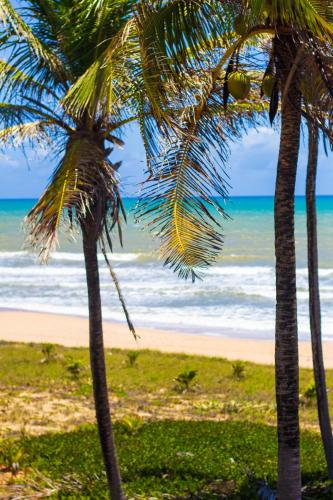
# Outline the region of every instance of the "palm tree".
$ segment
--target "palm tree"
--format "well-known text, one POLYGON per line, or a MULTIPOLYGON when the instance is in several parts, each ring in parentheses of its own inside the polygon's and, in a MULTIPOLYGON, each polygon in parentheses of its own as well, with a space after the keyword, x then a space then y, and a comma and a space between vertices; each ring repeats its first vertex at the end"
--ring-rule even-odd
MULTIPOLYGON (((302 78, 307 70, 307 64, 310 60, 323 84, 331 106, 332 98, 329 82, 330 70, 327 63, 327 54, 332 48, 331 39, 333 27, 329 20, 333 3, 326 1, 299 0, 291 3, 281 0, 246 0, 223 3, 228 15, 221 15, 221 2, 217 2, 217 11, 220 15, 220 32, 219 43, 225 51, 217 71, 224 77, 224 100, 226 104, 229 93, 229 76, 251 60, 254 50, 241 51, 244 45, 264 35, 264 54, 269 44, 269 56, 265 75, 273 77, 275 81, 270 100, 270 118, 273 122, 281 101, 281 133, 276 182, 275 201, 276 304, 276 391, 278 422, 278 495, 285 500, 296 500, 301 498, 301 482, 298 407, 299 403, 297 313, 296 288, 296 267, 294 225, 294 205, 295 183, 299 149, 302 112, 302 78), (230 15, 241 20, 244 29, 242 34, 230 33, 224 19, 230 22, 230 15)), ((225 196, 225 184, 219 172, 211 171, 213 146, 218 139, 215 127, 210 128, 206 121, 203 133, 194 145, 193 137, 197 137, 204 107, 200 98, 192 114, 193 125, 188 131, 195 157, 187 158, 189 147, 185 145, 178 156, 173 152, 172 175, 166 176, 167 167, 162 164, 154 179, 155 184, 148 180, 148 195, 144 206, 146 214, 153 215, 152 225, 159 230, 167 263, 185 277, 196 274, 196 270, 211 264, 222 247, 221 232, 215 217, 217 210, 224 215, 224 210, 211 197, 212 193, 225 196), (166 201, 162 204, 157 202, 160 192, 166 201)), ((308 109, 309 114, 321 123, 327 119, 323 115, 320 109, 308 109)), ((223 168, 225 158, 220 157, 223 168)), ((224 148, 226 137, 223 133, 224 148)), ((191 66, 192 60, 186 64, 191 66)))
MULTIPOLYGON (((317 401, 318 414, 321 433, 326 459, 329 479, 333 479, 333 442, 327 395, 325 370, 324 366, 321 329, 321 314, 319 284, 318 267, 317 213, 316 208, 316 181, 318 161, 319 130, 322 129, 324 139, 332 143, 332 135, 329 129, 323 127, 322 120, 314 120, 311 116, 311 111, 316 110, 329 117, 330 111, 330 101, 327 97, 326 85, 318 74, 317 69, 309 59, 307 66, 307 70, 304 74, 302 82, 303 100, 303 114, 307 121, 308 129, 308 161, 306 187, 307 225, 308 260, 309 300, 310 324, 314 373, 317 401)), ((329 55, 326 60, 328 63, 329 55)))
POLYGON ((329 478, 333 480, 333 443, 332 430, 329 412, 322 344, 321 325, 321 314, 318 267, 317 215, 316 206, 316 182, 318 159, 318 150, 319 132, 317 126, 310 122, 308 123, 309 137, 309 150, 306 185, 307 223, 308 249, 309 302, 311 338, 312 342, 312 350, 318 412, 321 434, 323 442, 327 465, 329 478))
MULTIPOLYGON (((104 47, 102 42, 106 36, 114 37, 116 43, 128 19, 131 6, 130 2, 104 12, 103 23, 98 24, 100 13, 98 9, 92 8, 89 19, 83 17, 84 12, 79 7, 69 8, 67 1, 57 2, 50 0, 31 0, 20 12, 12 8, 8 2, 1 2, 2 21, 6 23, 2 35, 3 46, 9 56, 1 64, 1 77, 4 100, 0 105, 2 122, 1 139, 3 144, 12 141, 15 145, 28 140, 34 145, 43 144, 61 158, 49 185, 39 201, 27 217, 30 243, 39 250, 44 261, 57 243, 57 230, 67 218, 69 229, 73 234, 81 225, 88 287, 90 353, 94 396, 97 422, 110 492, 113 498, 120 499, 123 495, 110 415, 103 344, 102 320, 97 255, 97 240, 109 231, 110 224, 120 225, 122 207, 115 166, 108 160, 109 151, 105 145, 106 140, 112 144, 120 143, 118 132, 125 119, 125 110, 118 106, 111 120, 104 121, 104 116, 77 116, 65 110, 62 100, 71 86, 84 72, 104 47)), ((120 42, 118 50, 123 49, 120 42)))
POLYGON ((300 141, 301 109, 301 96, 297 82, 297 73, 292 77, 288 90, 286 85, 297 55, 297 49, 291 35, 280 36, 275 38, 275 45, 278 77, 281 84, 281 92, 285 94, 286 103, 281 112, 281 132, 275 194, 275 243, 276 265, 276 349, 275 353, 276 371, 276 396, 277 400, 279 455, 278 493, 280 498, 295 499, 301 498, 301 474, 300 470, 298 396, 299 389, 298 374, 298 347, 297 324, 296 279, 296 264, 294 226, 294 202, 296 174, 300 141))
MULTIPOLYGON (((89 319, 90 356, 97 423, 110 493, 113 499, 124 498, 112 429, 108 396, 104 350, 97 246, 99 242, 106 257, 106 243, 112 249, 112 230, 116 225, 121 240, 121 219, 126 217, 119 192, 117 171, 120 164, 113 164, 109 158, 115 145, 122 145, 121 132, 129 122, 140 120, 143 136, 150 135, 157 118, 162 126, 167 117, 163 110, 166 92, 171 95, 163 60, 151 57, 151 45, 164 34, 164 27, 183 26, 186 18, 196 30, 197 43, 205 36, 209 23, 205 2, 190 1, 152 2, 151 9, 147 3, 140 9, 145 11, 145 18, 133 10, 135 0, 82 0, 78 2, 70 0, 26 0, 21 8, 13 8, 8 0, 0 0, 1 42, 5 59, 0 62, 0 77, 3 100, 0 104, 1 127, 0 140, 5 145, 42 145, 60 159, 47 188, 27 217, 28 239, 44 261, 56 246, 58 232, 63 226, 73 234, 82 233, 87 280, 89 319)), ((126 309, 115 275, 110 269, 126 314, 126 309)), ((127 315, 130 330, 134 331, 127 315)))

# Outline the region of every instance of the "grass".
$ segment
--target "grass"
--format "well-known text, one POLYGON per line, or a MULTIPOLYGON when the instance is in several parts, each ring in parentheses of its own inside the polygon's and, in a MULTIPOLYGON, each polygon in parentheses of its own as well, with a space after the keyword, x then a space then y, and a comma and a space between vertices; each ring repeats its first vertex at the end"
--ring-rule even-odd
MULTIPOLYGON (((257 365, 250 363, 242 363, 242 377, 235 375, 235 363, 224 359, 161 353, 150 351, 140 351, 133 365, 129 361, 129 352, 113 349, 106 352, 107 373, 110 389, 110 395, 114 397, 115 412, 123 417, 125 411, 151 414, 153 418, 160 416, 171 418, 177 404, 181 411, 194 418, 234 417, 264 423, 275 424, 274 368, 270 366, 257 365), (180 375, 196 371, 195 383, 187 393, 179 394, 179 384, 175 381, 180 375)), ((44 393, 47 398, 70 399, 79 405, 80 398, 91 400, 91 382, 89 366, 89 355, 87 349, 72 349, 56 346, 49 361, 45 362, 45 348, 40 345, 11 344, 2 342, 0 346, 0 398, 10 399, 17 395, 22 399, 31 397, 35 392, 44 393)), ((300 411, 302 427, 317 428, 317 417, 315 400, 305 396, 313 381, 312 371, 308 369, 300 369, 300 391, 302 395, 300 411)), ((333 386, 333 370, 327 370, 327 384, 329 388, 333 386)), ((330 405, 333 406, 333 394, 330 390, 329 397, 330 405)))
MULTIPOLYGON (((276 446, 274 387, 274 367, 243 363, 241 377, 235 367, 235 363, 223 359, 140 351, 132 362, 128 351, 113 350, 107 352, 106 358, 112 408, 116 422, 115 429, 126 492, 129 498, 256 498, 259 482, 267 480, 273 488, 276 481, 276 446), (183 391, 179 387, 179 377, 195 372, 195 377, 183 391)), ((12 456, 19 456, 23 477, 11 478, 5 488, 16 488, 18 480, 27 483, 26 491, 35 492, 37 488, 53 498, 105 498, 106 485, 94 422, 88 350, 82 349, 5 343, 1 342, 0 350, 0 436, 14 439, 10 457, 0 456, 0 465, 9 462, 12 456)), ((313 378, 311 370, 302 369, 300 373, 303 480, 314 487, 305 493, 304 498, 333 498, 333 493, 315 487, 325 479, 325 465, 318 430, 315 399, 311 390, 313 378)), ((333 385, 333 371, 327 370, 328 388, 333 385)), ((328 394, 332 408, 332 393, 328 394)), ((2 493, 0 473, 0 498, 2 493)))
MULTIPOLYGON (((190 369, 197 371, 197 377, 201 392, 207 394, 222 393, 232 393, 237 397, 241 396, 268 399, 274 394, 274 368, 270 366, 257 365, 250 363, 244 363, 244 380, 240 382, 237 377, 233 377, 233 363, 222 358, 212 358, 179 354, 168 354, 151 351, 141 351, 133 367, 128 362, 128 352, 115 349, 107 351, 106 357, 109 382, 114 388, 121 387, 130 392, 138 392, 155 391, 163 388, 169 392, 173 390, 174 380, 180 373, 190 369)), ((42 350, 43 346, 35 344, 14 344, 1 342, 0 349, 0 388, 7 388, 33 387, 40 389, 58 390, 66 387, 71 391, 73 387, 67 385, 70 378, 67 367, 74 362, 82 363, 86 370, 81 379, 83 383, 89 383, 90 379, 88 350, 77 348, 73 349, 56 346, 54 358, 48 363, 42 362, 44 357, 42 350)), ((302 369, 301 374, 301 388, 306 388, 312 380, 311 370, 302 369)), ((328 385, 333 385, 333 371, 328 369, 328 385)))

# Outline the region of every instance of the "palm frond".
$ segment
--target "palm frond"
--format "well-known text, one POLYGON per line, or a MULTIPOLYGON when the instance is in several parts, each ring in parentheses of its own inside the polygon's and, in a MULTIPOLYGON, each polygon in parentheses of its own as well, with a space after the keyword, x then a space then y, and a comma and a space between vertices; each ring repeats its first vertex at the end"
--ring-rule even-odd
POLYGON ((108 47, 104 52, 70 89, 63 101, 63 105, 68 112, 76 116, 80 116, 86 112, 92 117, 101 114, 104 116, 117 113, 118 102, 122 99, 124 88, 130 81, 127 68, 128 64, 128 60, 135 56, 135 45, 132 40, 133 34, 135 27, 133 20, 130 20, 111 41, 108 47))
POLYGON ((222 15, 223 7, 212 9, 213 2, 208 2, 201 0, 154 0, 150 2, 138 2, 136 17, 138 29, 140 49, 140 65, 135 76, 148 102, 157 125, 164 127, 164 134, 170 124, 169 103, 178 100, 185 87, 186 74, 185 69, 189 63, 193 67, 200 59, 202 53, 214 47, 222 31, 230 29, 231 16, 222 15), (217 15, 217 9, 220 16, 217 15))
POLYGON ((52 144, 52 131, 50 131, 50 124, 46 121, 36 121, 14 125, 0 130, 0 144, 4 146, 7 145, 11 145, 14 147, 18 147, 24 145, 27 141, 33 144, 48 145, 52 144))
POLYGON ((269 5, 263 0, 253 0, 251 3, 251 16, 256 22, 261 18, 264 22, 268 12, 271 23, 283 23, 287 26, 292 26, 295 31, 302 30, 310 30, 313 35, 320 37, 331 37, 333 33, 333 26, 330 21, 332 18, 332 3, 328 0, 298 0, 295 2, 290 2, 290 0, 270 0, 269 5))
POLYGON ((42 260, 46 262, 50 253, 57 245, 59 228, 67 221, 71 230, 74 224, 80 224, 90 212, 92 205, 98 200, 102 207, 100 226, 101 230, 108 216, 111 212, 112 224, 120 223, 119 207, 122 206, 118 190, 116 175, 112 165, 105 159, 104 152, 93 141, 80 137, 74 137, 69 141, 66 153, 54 174, 48 187, 36 205, 27 216, 26 223, 28 234, 28 244, 38 251, 42 260))
POLYGON ((228 196, 228 175, 226 170, 230 143, 240 136, 240 132, 249 123, 255 123, 265 107, 259 103, 252 107, 250 103, 243 103, 243 110, 238 103, 232 105, 225 111, 220 83, 213 78, 208 85, 198 105, 188 107, 178 119, 184 124, 181 137, 174 135, 174 140, 167 148, 165 154, 155 160, 152 172, 147 179, 139 205, 137 216, 139 220, 146 221, 147 226, 161 239, 161 251, 165 259, 165 263, 185 279, 191 276, 193 281, 205 269, 215 261, 223 246, 223 233, 222 222, 227 216, 224 203, 228 196))
POLYGON ((137 18, 140 31, 141 44, 149 55, 151 67, 159 68, 160 64, 169 65, 170 69, 183 70, 183 64, 192 59, 192 62, 204 52, 215 47, 221 40, 222 35, 231 32, 233 15, 239 8, 235 2, 216 2, 201 0, 154 0, 149 2, 140 1, 137 8, 137 18))
POLYGON ((68 132, 73 131, 61 118, 55 114, 52 114, 52 110, 49 111, 45 110, 43 106, 38 104, 34 107, 28 104, 17 104, 9 102, 0 102, 0 117, 3 127, 6 128, 15 124, 21 124, 28 122, 39 120, 47 122, 63 129, 68 132))
POLYGON ((0 19, 8 33, 16 36, 17 44, 20 45, 20 41, 25 40, 28 49, 26 54, 31 61, 31 54, 34 54, 38 61, 42 62, 56 77, 60 81, 64 84, 70 79, 70 75, 57 55, 35 35, 29 26, 19 14, 16 9, 13 8, 9 0, 0 0, 0 19))
POLYGON ((27 95, 36 96, 39 100, 44 95, 56 97, 54 90, 43 84, 35 80, 29 75, 20 70, 14 66, 3 60, 0 60, 0 83, 3 93, 3 97, 6 99, 16 98, 20 95, 27 95))

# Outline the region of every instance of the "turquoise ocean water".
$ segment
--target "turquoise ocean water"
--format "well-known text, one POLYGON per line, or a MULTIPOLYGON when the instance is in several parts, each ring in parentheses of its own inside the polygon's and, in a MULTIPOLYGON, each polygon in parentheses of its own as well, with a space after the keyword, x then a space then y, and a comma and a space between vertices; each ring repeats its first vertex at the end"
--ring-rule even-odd
MULTIPOLYGON (((272 338, 274 333, 275 295, 273 228, 273 197, 238 197, 229 201, 226 208, 232 219, 225 223, 225 246, 218 263, 206 273, 205 279, 194 284, 179 280, 173 272, 163 267, 158 251, 158 244, 148 233, 135 223, 131 211, 136 204, 136 199, 125 199, 125 205, 130 214, 128 223, 124 230, 124 249, 115 244, 115 251, 111 257, 123 289, 132 318, 137 326, 146 326, 213 335, 261 338, 272 338)), ((27 212, 34 205, 34 200, 0 200, 0 308, 7 308, 60 313, 87 316, 87 303, 83 257, 80 242, 74 243, 62 238, 61 245, 46 266, 39 264, 35 256, 24 249, 23 219, 27 212)), ((320 272, 324 338, 333 340, 333 196, 318 197, 318 217, 320 252, 320 272)), ((298 196, 296 204, 296 229, 299 324, 300 338, 309 338, 306 247, 305 199, 298 196)), ((107 271, 101 258, 101 277, 105 319, 123 321, 123 316, 107 271)))

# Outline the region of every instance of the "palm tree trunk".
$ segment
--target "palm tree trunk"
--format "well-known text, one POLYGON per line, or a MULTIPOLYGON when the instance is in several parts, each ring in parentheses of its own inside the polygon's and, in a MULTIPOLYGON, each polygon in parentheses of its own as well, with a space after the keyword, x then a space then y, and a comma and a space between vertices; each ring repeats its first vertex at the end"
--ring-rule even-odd
MULTIPOLYGON (((276 386, 278 441, 278 500, 301 500, 301 491, 299 416, 298 410, 299 404, 298 344, 296 282, 296 265, 294 223, 294 208, 295 186, 300 140, 301 110, 300 95, 295 77, 292 77, 287 93, 283 100, 280 145, 275 192, 275 243, 276 265, 276 349, 275 353, 276 371, 276 386)), ((276 57, 278 74, 283 88, 288 79, 296 53, 292 37, 281 34, 275 41, 276 57)))
POLYGON ((110 495, 113 500, 121 500, 125 498, 122 489, 121 480, 111 422, 106 375, 105 359, 103 337, 101 304, 99 274, 97 254, 96 227, 92 221, 90 224, 86 223, 82 225, 83 241, 88 292, 89 312, 90 357, 95 405, 96 416, 100 440, 109 488, 110 495))
POLYGON ((318 158, 318 127, 308 122, 309 134, 309 153, 306 186, 307 222, 308 252, 309 299, 310 327, 311 331, 312 351, 315 383, 316 389, 318 413, 320 427, 326 459, 329 479, 333 479, 333 440, 328 403, 322 345, 321 324, 321 313, 318 268, 317 218, 316 209, 316 181, 318 158))

